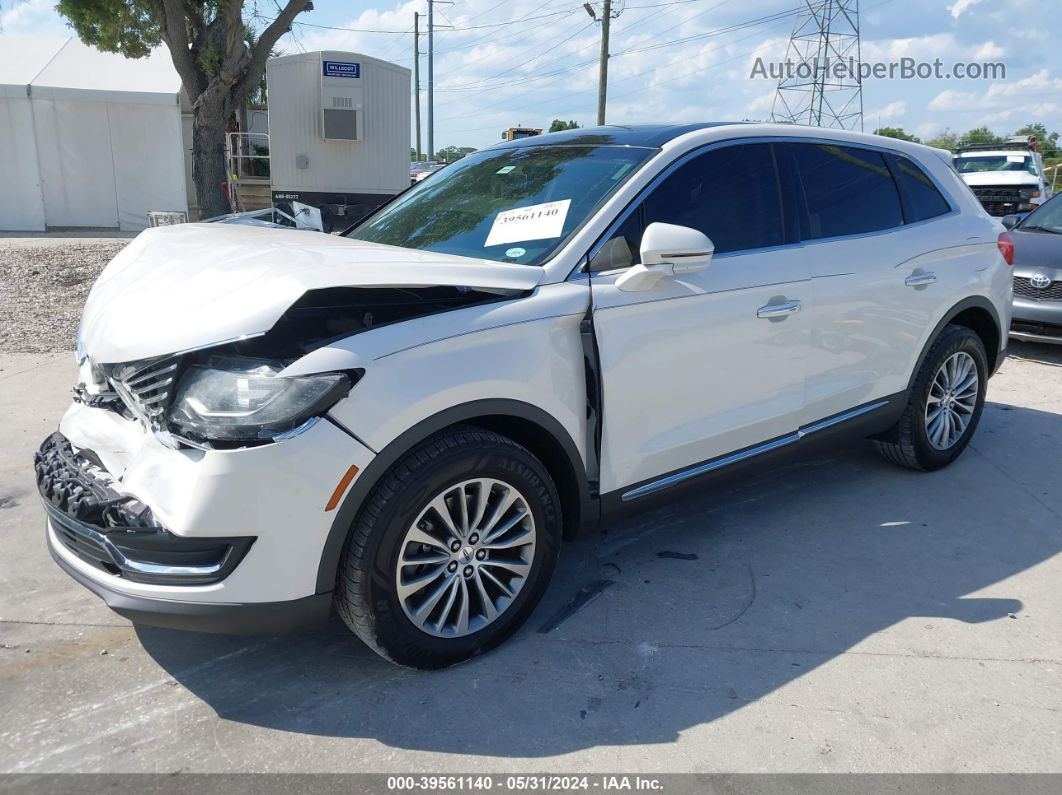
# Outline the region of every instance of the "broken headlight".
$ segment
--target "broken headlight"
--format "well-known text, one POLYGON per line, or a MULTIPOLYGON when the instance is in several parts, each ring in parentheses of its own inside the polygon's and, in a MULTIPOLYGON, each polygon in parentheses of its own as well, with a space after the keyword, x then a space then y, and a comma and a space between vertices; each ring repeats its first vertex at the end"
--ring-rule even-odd
POLYGON ((300 377, 277 377, 284 365, 276 360, 230 356, 212 356, 204 361, 190 366, 181 378, 168 417, 175 431, 192 439, 233 442, 259 441, 273 438, 296 428, 311 418, 325 411, 350 390, 351 383, 347 375, 335 373, 300 377))

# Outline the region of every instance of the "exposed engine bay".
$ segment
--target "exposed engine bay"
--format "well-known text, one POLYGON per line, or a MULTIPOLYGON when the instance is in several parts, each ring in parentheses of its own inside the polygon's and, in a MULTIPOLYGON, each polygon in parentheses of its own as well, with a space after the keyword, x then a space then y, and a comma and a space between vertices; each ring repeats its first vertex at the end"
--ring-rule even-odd
POLYGON ((330 342, 381 326, 470 306, 509 298, 512 294, 501 294, 460 287, 361 288, 357 287, 334 287, 308 291, 292 305, 266 334, 232 344, 231 349, 240 355, 261 356, 284 360, 294 360, 330 342))

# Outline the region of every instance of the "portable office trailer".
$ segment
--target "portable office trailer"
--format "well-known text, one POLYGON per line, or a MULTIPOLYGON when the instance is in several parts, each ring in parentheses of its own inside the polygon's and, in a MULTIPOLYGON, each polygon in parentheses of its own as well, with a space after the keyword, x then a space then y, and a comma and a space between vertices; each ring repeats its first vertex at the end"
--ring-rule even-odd
POLYGON ((271 59, 267 63, 268 113, 272 204, 290 213, 292 200, 321 209, 326 230, 340 228, 355 221, 409 186, 410 92, 410 70, 363 54, 329 51, 298 54, 271 59))

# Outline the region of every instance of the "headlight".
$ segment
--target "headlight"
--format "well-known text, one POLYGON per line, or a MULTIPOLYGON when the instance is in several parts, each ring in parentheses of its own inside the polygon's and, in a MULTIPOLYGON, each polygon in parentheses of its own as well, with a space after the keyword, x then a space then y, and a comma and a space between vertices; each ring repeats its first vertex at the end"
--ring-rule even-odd
POLYGON ((195 439, 226 441, 251 441, 269 439, 294 429, 310 418, 325 411, 349 390, 351 383, 345 374, 332 374, 286 378, 277 377, 284 364, 273 360, 244 357, 214 356, 201 363, 192 365, 181 378, 168 417, 176 431, 195 439))

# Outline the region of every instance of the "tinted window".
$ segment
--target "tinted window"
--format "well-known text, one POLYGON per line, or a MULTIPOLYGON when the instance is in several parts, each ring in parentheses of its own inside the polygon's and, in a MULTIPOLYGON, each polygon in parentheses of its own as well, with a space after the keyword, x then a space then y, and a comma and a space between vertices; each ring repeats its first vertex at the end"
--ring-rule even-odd
POLYGON ((661 222, 691 227, 704 232, 713 242, 717 253, 779 245, 784 242, 780 197, 770 145, 752 144, 726 147, 710 151, 683 164, 653 191, 643 205, 644 223, 661 222))
POLYGON ((901 194, 905 221, 910 223, 927 219, 949 212, 950 206, 928 176, 912 161, 904 157, 889 154, 887 159, 901 194))
POLYGON ((900 226, 903 222, 900 201, 895 184, 881 154, 873 151, 833 145, 793 144, 792 149, 807 203, 807 218, 803 238, 810 239, 864 233, 900 226))

